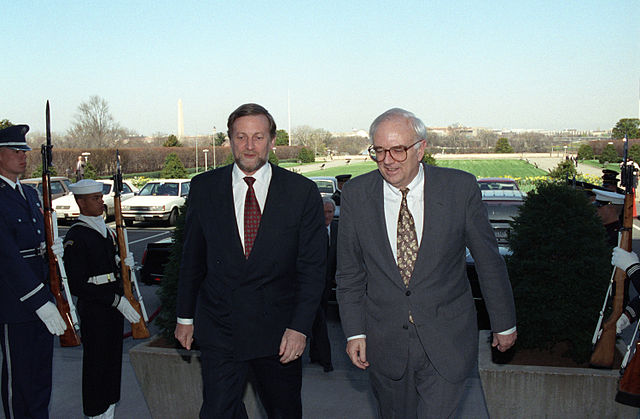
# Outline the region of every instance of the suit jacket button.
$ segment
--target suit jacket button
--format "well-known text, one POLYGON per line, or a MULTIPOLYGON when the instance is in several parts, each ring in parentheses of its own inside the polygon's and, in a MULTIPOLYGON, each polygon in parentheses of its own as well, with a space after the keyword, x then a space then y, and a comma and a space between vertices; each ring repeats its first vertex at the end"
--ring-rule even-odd
POLYGON ((408 325, 406 324, 405 324, 401 327, 405 330, 409 329, 408 328, 408 325))
POLYGON ((405 294, 406 296, 410 296, 411 295, 411 291, 409 290, 407 290, 405 294))

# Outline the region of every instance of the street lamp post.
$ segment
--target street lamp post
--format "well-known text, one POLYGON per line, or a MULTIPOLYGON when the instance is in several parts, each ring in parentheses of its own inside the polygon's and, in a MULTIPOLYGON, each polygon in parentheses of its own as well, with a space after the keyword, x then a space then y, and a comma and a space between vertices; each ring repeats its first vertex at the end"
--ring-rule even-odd
POLYGON ((207 171, 207 156, 209 151, 208 149, 204 149, 203 152, 204 152, 205 160, 205 166, 204 171, 207 171))
POLYGON ((216 128, 214 125, 213 130, 213 140, 212 144, 213 152, 213 157, 212 166, 214 170, 216 167, 216 147, 215 140, 216 132, 216 128))
POLYGON ((195 173, 198 173, 198 138, 196 135, 195 142, 195 170, 196 168, 195 173))

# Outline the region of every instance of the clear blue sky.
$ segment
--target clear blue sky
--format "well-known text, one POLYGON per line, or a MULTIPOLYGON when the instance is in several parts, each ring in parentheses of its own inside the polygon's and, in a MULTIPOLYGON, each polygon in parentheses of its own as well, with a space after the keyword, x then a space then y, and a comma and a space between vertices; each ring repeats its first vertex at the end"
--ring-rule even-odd
POLYGON ((395 105, 415 112, 429 126, 445 126, 455 123, 496 128, 609 129, 622 117, 638 117, 640 70, 640 4, 637 0, 619 1, 342 1, 262 1, 129 1, 13 1, 3 3, 1 33, 3 62, 0 66, 0 118, 31 125, 33 131, 43 131, 45 100, 51 100, 53 132, 64 133, 70 126, 79 104, 94 94, 106 99, 117 122, 144 135, 177 132, 177 101, 182 98, 185 134, 190 135, 226 130, 226 116, 241 103, 258 102, 272 111, 279 128, 287 128, 287 95, 290 91, 291 126, 305 125, 335 131, 366 129, 377 115, 395 105))

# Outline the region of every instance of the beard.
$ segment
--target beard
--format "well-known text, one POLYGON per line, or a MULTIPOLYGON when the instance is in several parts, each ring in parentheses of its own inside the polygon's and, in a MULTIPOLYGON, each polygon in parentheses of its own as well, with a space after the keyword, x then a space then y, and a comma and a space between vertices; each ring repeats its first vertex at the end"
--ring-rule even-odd
POLYGON ((248 160, 250 159, 243 159, 242 156, 238 157, 234 156, 234 160, 237 165, 243 172, 248 173, 253 173, 259 169, 267 163, 268 159, 265 157, 258 156, 254 159, 248 160))

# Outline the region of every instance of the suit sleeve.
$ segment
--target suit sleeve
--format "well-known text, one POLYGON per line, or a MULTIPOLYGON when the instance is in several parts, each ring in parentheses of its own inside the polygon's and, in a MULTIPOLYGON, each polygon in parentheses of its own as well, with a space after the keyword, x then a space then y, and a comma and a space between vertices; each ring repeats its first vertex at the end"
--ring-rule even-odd
POLYGON ((311 335, 311 328, 325 285, 325 275, 327 251, 327 233, 324 224, 323 207, 319 192, 313 184, 309 183, 306 188, 306 192, 299 232, 298 251, 296 263, 296 301, 291 319, 290 328, 309 336, 311 335))
POLYGON ((208 208, 205 204, 207 200, 202 196, 207 193, 207 188, 202 186, 202 182, 193 179, 187 203, 187 211, 185 223, 184 239, 178 284, 176 310, 177 317, 193 319, 195 313, 195 309, 198 293, 206 273, 206 241, 203 232, 200 219, 201 207, 208 208))
POLYGON ((366 333, 365 326, 365 298, 367 283, 366 271, 363 265, 362 250, 355 226, 358 202, 349 184, 345 184, 341 195, 340 226, 338 230, 336 284, 337 282, 337 297, 342 325, 346 337, 358 335, 366 333))
POLYGON ((481 193, 474 178, 468 177, 463 187, 467 194, 466 217, 465 225, 466 244, 474 258, 480 286, 490 319, 493 332, 502 332, 514 327, 516 324, 515 305, 504 258, 499 253, 494 233, 489 221, 486 208, 481 199, 481 193))

